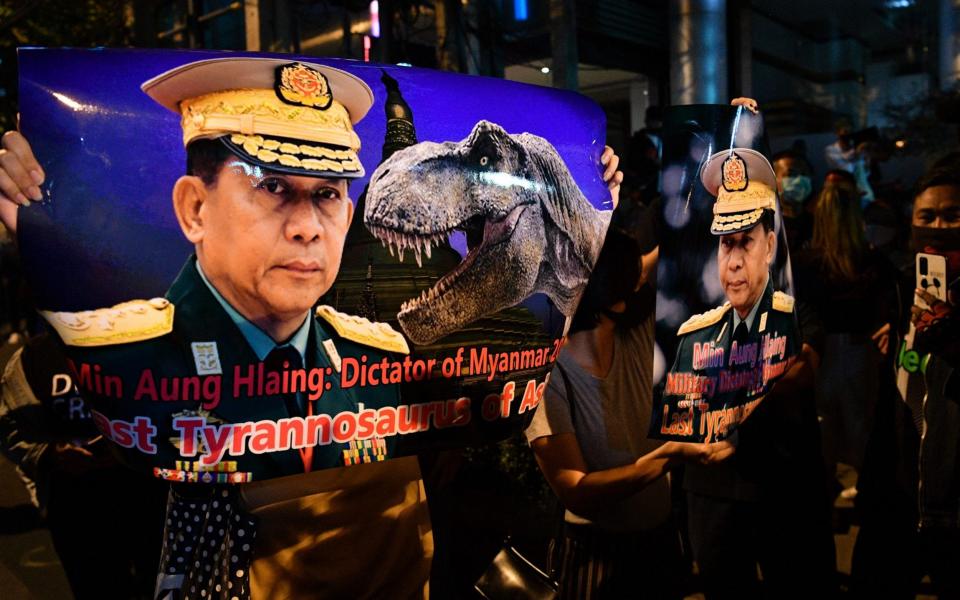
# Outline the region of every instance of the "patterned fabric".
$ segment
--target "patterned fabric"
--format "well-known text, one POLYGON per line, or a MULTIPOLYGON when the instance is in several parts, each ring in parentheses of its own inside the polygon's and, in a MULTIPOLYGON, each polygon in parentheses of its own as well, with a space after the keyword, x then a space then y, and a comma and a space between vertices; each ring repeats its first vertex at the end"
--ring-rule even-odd
POLYGON ((256 533, 257 519, 240 511, 238 487, 218 486, 182 488, 182 494, 173 486, 169 495, 162 553, 155 598, 159 600, 204 600, 215 599, 246 600, 250 598, 249 568, 252 562, 252 549, 256 533))

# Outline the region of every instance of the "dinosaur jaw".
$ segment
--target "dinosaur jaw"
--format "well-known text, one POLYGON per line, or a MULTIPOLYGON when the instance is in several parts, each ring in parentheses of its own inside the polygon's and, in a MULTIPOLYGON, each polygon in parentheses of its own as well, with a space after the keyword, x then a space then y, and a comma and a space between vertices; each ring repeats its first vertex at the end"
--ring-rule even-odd
POLYGON ((424 235, 419 233, 401 232, 384 227, 368 224, 368 229, 393 252, 397 250, 402 261, 404 250, 412 248, 419 266, 424 253, 429 259, 432 246, 441 244, 454 230, 465 231, 468 251, 460 263, 417 297, 404 302, 398 314, 398 320, 410 339, 419 344, 428 344, 483 316, 470 309, 486 280, 494 284, 501 273, 479 273, 474 266, 511 239, 517 224, 529 204, 519 204, 496 221, 478 214, 443 232, 424 235))

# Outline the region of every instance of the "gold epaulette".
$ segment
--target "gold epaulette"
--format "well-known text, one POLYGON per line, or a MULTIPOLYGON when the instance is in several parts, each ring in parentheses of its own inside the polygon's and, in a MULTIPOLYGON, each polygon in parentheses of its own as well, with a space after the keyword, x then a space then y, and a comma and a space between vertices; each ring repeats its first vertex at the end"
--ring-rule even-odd
POLYGON ((316 316, 322 318, 331 325, 339 336, 364 345, 397 353, 409 354, 410 350, 406 340, 403 335, 392 328, 387 322, 372 322, 364 318, 339 312, 326 305, 321 305, 316 310, 316 316))
POLYGON ((779 291, 775 291, 772 300, 772 309, 783 312, 792 313, 793 311, 795 301, 793 297, 785 293, 779 291))
POLYGON ((694 315, 681 325, 676 335, 683 335, 690 332, 695 331, 714 324, 722 319, 731 306, 730 302, 726 302, 721 306, 715 308, 701 314, 694 315))
POLYGON ((40 311, 42 315, 57 332, 67 346, 90 347, 137 342, 159 337, 173 331, 174 307, 166 298, 154 298, 149 300, 135 300, 122 303, 109 308, 78 312, 62 312, 40 311))

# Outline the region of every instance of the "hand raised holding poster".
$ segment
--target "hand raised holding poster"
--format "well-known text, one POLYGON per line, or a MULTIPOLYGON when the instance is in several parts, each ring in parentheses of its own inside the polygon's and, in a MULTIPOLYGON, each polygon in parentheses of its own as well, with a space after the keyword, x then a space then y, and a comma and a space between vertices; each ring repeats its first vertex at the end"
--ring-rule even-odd
POLYGON ((666 439, 709 442, 724 439, 757 405, 792 364, 800 347, 786 246, 773 169, 763 154, 750 147, 762 145, 762 119, 741 107, 689 106, 669 109, 664 132, 664 217, 666 225, 661 245, 658 279, 658 344, 669 365, 658 386, 662 398, 651 425, 651 434, 666 439), (712 305, 707 311, 689 315, 712 305))
POLYGON ((609 194, 599 176, 600 110, 578 97, 514 84, 392 67, 204 53, 33 51, 21 51, 24 133, 46 173, 43 204, 20 210, 20 240, 44 315, 66 345, 79 387, 91 403, 99 429, 124 451, 124 460, 170 480, 235 483, 390 458, 433 444, 500 438, 521 427, 537 404, 569 317, 596 258, 609 217, 609 194), (527 98, 550 108, 551 118, 515 114, 508 99, 527 98), (384 161, 355 205, 348 184, 365 182, 378 153, 384 161), (112 72, 111 81, 70 74, 112 72), (560 128, 566 120, 583 126, 560 128), (415 126, 412 107, 422 116, 415 126))

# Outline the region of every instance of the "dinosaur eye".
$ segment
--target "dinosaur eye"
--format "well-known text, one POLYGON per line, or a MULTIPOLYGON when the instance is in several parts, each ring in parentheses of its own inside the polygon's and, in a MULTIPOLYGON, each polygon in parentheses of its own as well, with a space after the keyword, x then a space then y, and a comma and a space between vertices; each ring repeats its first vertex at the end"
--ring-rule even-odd
POLYGON ((481 166, 485 166, 489 163, 489 158, 486 156, 481 156, 479 163, 481 166))

